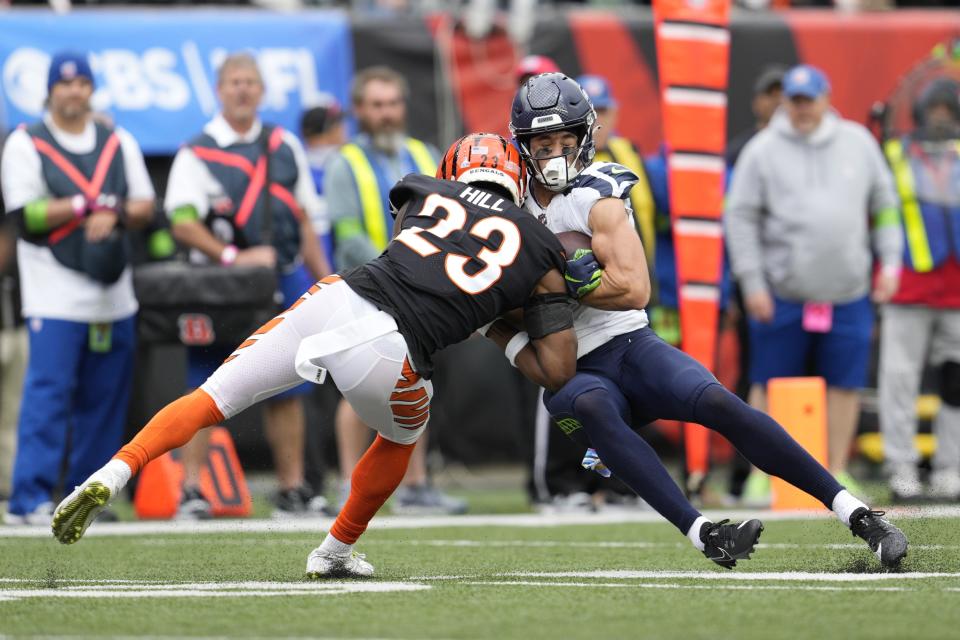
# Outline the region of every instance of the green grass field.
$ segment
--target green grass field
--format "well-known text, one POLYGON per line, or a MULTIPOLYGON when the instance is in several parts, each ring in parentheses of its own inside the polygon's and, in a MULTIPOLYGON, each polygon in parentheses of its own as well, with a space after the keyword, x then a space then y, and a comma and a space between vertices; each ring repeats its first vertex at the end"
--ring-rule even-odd
POLYGON ((217 533, 208 525, 190 533, 144 532, 104 535, 110 526, 94 525, 93 534, 67 548, 46 537, 11 537, 13 529, 0 529, 0 634, 11 636, 147 636, 386 638, 712 638, 957 638, 960 632, 960 519, 933 517, 897 520, 914 545, 899 574, 883 573, 869 550, 833 519, 767 521, 758 552, 734 571, 725 571, 709 562, 670 526, 659 521, 576 525, 537 526, 530 515, 461 520, 466 526, 376 527, 367 532, 359 548, 379 570, 375 580, 315 583, 302 581, 306 554, 321 540, 322 534, 273 526, 273 530, 217 533), (502 526, 511 520, 527 526, 502 526))

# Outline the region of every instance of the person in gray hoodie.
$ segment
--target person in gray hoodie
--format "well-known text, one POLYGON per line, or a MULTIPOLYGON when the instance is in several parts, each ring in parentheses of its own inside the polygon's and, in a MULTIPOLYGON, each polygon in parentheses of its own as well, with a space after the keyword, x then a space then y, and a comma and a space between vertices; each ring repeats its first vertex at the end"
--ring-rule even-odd
POLYGON ((733 176, 725 210, 725 225, 732 270, 741 285, 749 318, 751 405, 764 409, 766 382, 771 378, 812 374, 824 377, 828 387, 829 468, 845 485, 856 485, 845 471, 859 415, 859 389, 865 384, 874 318, 871 303, 871 244, 880 264, 872 288, 873 302, 886 303, 898 289, 903 247, 894 183, 877 144, 865 127, 840 117, 830 106, 830 85, 822 70, 803 64, 790 70, 784 78, 784 101, 768 126, 745 146, 733 176))

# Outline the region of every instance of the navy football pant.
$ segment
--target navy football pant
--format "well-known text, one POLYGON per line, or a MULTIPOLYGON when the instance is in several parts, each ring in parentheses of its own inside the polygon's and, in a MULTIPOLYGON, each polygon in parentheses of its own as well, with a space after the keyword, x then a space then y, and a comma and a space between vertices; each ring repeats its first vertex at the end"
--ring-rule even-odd
POLYGON ((579 421, 600 457, 613 473, 685 534, 699 515, 674 482, 651 447, 630 428, 631 415, 634 423, 644 424, 660 418, 699 423, 722 434, 751 462, 766 473, 780 477, 817 498, 829 508, 842 486, 770 417, 752 408, 723 387, 706 369, 690 356, 664 342, 648 327, 614 338, 578 361, 577 375, 555 394, 546 393, 545 400, 549 412, 557 418, 572 417, 579 421))

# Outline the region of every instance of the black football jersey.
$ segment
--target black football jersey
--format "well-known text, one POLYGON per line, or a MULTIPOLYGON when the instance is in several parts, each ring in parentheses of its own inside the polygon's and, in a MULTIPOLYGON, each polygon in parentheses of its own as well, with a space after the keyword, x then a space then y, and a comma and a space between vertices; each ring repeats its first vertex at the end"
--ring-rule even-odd
POLYGON ((432 372, 432 353, 465 339, 475 330, 513 308, 521 307, 541 278, 551 269, 564 270, 563 248, 551 231, 508 199, 464 183, 411 174, 399 181, 390 192, 390 202, 395 211, 406 205, 400 231, 379 257, 342 275, 350 287, 395 318, 420 374, 428 379, 432 372))

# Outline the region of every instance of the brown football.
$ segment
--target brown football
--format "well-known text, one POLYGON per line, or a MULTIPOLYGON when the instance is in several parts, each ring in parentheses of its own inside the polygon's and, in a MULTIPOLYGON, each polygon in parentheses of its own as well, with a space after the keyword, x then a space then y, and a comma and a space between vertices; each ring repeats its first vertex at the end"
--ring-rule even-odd
POLYGON ((566 231, 555 234, 563 247, 568 259, 572 259, 577 249, 591 249, 591 237, 585 234, 575 231, 566 231))

